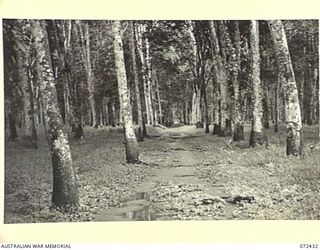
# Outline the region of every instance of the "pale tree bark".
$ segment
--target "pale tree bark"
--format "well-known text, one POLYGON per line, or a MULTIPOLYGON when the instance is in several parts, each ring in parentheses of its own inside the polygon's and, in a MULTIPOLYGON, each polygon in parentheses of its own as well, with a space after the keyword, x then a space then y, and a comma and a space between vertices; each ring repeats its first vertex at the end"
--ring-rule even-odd
POLYGON ((302 125, 300 109, 299 101, 299 97, 290 55, 284 28, 282 22, 279 20, 272 20, 268 22, 268 23, 274 45, 280 77, 281 83, 285 92, 285 112, 287 128, 287 148, 286 152, 288 156, 289 155, 297 156, 301 155, 302 149, 302 125))
POLYGON ((216 30, 214 21, 210 21, 211 37, 212 47, 213 51, 212 54, 213 70, 214 74, 213 75, 215 80, 219 85, 220 93, 219 91, 220 109, 220 121, 221 123, 218 131, 217 132, 219 136, 226 136, 226 121, 228 118, 228 110, 227 99, 228 89, 227 91, 228 84, 227 71, 226 67, 226 63, 221 55, 219 43, 216 30))
POLYGON ((113 21, 112 27, 113 37, 114 39, 113 44, 115 60, 115 64, 118 86, 119 97, 120 105, 122 109, 122 122, 124 130, 124 138, 125 142, 126 158, 128 163, 139 163, 139 154, 138 145, 135 134, 133 126, 132 115, 132 109, 131 109, 127 83, 126 72, 124 60, 124 56, 122 40, 121 33, 121 25, 120 21, 113 21))
POLYGON ((135 90, 136 103, 137 107, 138 121, 138 141, 142 141, 144 140, 143 133, 143 122, 141 102, 140 95, 139 83, 137 71, 136 58, 136 48, 134 32, 134 25, 133 21, 130 21, 131 29, 130 44, 131 48, 132 68, 133 77, 135 90))
POLYGON ((201 94, 200 89, 197 84, 194 84, 193 88, 192 107, 192 124, 196 126, 196 128, 200 128, 204 127, 202 125, 201 106, 201 94))
POLYGON ((44 110, 45 126, 47 137, 51 152, 53 171, 53 186, 52 201, 55 206, 67 208, 77 206, 79 202, 79 200, 76 174, 72 163, 72 159, 70 149, 66 132, 64 130, 62 118, 59 110, 57 97, 50 55, 48 38, 44 23, 43 21, 31 20, 31 29, 34 39, 34 47, 36 52, 37 68, 38 71, 41 76, 41 80, 38 84, 41 95, 41 99, 44 110))
POLYGON ((234 127, 233 140, 236 141, 244 140, 244 127, 243 116, 241 106, 240 94, 239 81, 239 77, 241 58, 240 36, 239 21, 235 21, 235 38, 233 65, 232 76, 232 80, 234 92, 234 127))
POLYGON ((253 20, 251 21, 250 40, 251 53, 252 67, 252 77, 251 75, 253 92, 252 99, 253 106, 252 113, 252 128, 250 138, 250 143, 249 141, 251 147, 255 147, 257 145, 261 145, 266 142, 262 120, 263 115, 262 102, 262 88, 260 80, 260 63, 259 40, 259 25, 258 21, 253 20))
POLYGON ((190 39, 190 44, 192 51, 192 69, 194 81, 193 86, 192 107, 192 112, 191 110, 192 118, 192 124, 197 126, 195 127, 197 128, 201 128, 203 127, 202 120, 201 99, 201 90, 199 82, 200 77, 199 74, 199 68, 198 53, 197 42, 194 34, 194 30, 192 21, 187 21, 188 27, 188 32, 190 39))

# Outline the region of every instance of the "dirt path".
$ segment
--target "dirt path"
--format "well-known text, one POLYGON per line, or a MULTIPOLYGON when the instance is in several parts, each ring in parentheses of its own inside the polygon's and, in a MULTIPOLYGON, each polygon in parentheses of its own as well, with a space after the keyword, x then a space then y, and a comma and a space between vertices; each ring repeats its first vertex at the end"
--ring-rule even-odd
POLYGON ((164 145, 163 149, 165 153, 153 152, 146 155, 150 163, 156 163, 155 167, 147 178, 143 182, 138 185, 133 196, 123 202, 124 206, 120 208, 113 207, 107 210, 101 211, 95 215, 94 221, 149 220, 191 219, 208 219, 219 215, 219 219, 231 219, 234 205, 228 203, 220 197, 228 196, 218 187, 213 187, 206 184, 204 180, 200 178, 197 170, 202 164, 200 160, 204 155, 189 146, 184 142, 193 139, 187 136, 182 136, 182 138, 172 137, 166 138, 160 142, 164 145))

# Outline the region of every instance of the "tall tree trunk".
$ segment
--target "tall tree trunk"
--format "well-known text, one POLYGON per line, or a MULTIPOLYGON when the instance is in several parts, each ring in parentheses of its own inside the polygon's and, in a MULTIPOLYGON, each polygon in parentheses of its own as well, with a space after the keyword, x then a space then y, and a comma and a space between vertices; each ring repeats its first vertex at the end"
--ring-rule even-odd
POLYGON ((34 45, 37 56, 37 69, 41 77, 41 82, 39 82, 39 87, 41 95, 41 100, 45 111, 44 114, 46 127, 45 127, 52 158, 53 174, 53 186, 52 201, 55 206, 68 208, 67 207, 77 206, 79 202, 77 180, 75 170, 72 163, 72 159, 69 145, 67 135, 64 130, 61 114, 60 114, 58 105, 57 94, 55 86, 49 48, 49 44, 44 21, 31 20, 31 29, 34 39, 34 45))
POLYGON ((153 105, 153 101, 152 97, 153 89, 152 82, 153 84, 152 77, 152 68, 151 63, 150 48, 149 41, 147 37, 146 36, 144 40, 145 42, 146 55, 146 59, 147 81, 146 89, 147 97, 147 104, 149 107, 148 106, 150 120, 150 124, 148 125, 154 125, 154 118, 153 105))
POLYGON ((110 114, 111 114, 110 117, 110 122, 112 127, 116 127, 116 113, 115 104, 113 100, 110 106, 111 111, 110 114))
MULTIPOLYGON (((81 100, 80 87, 78 81, 75 81, 74 84, 73 103, 73 108, 72 106, 73 112, 72 110, 73 118, 73 124, 72 122, 73 130, 73 138, 77 140, 81 139, 84 137, 84 133, 82 123, 82 117, 81 104, 81 100)), ((71 72, 68 72, 70 81, 70 83, 72 78, 71 76, 71 72)))
POLYGON ((202 91, 204 103, 204 117, 205 129, 205 133, 209 133, 210 132, 209 129, 209 117, 208 110, 207 93, 206 88, 204 84, 203 83, 202 89, 203 89, 202 91))
POLYGON ((309 62, 307 58, 308 56, 309 45, 308 41, 309 37, 306 33, 304 48, 303 46, 304 56, 304 72, 303 77, 304 75, 304 88, 303 86, 304 94, 303 98, 304 102, 303 104, 304 110, 304 123, 309 124, 307 125, 312 125, 311 108, 312 110, 312 83, 310 80, 310 75, 309 62))
POLYGON ((134 26, 133 21, 130 22, 131 26, 131 31, 130 42, 131 50, 132 66, 132 70, 134 82, 135 92, 136 101, 138 118, 138 141, 142 141, 144 140, 143 133, 143 125, 142 110, 140 96, 139 82, 138 78, 136 62, 135 38, 134 33, 134 26))
POLYGON ((152 77, 151 86, 152 86, 151 91, 152 109, 153 109, 154 119, 153 125, 158 125, 158 115, 157 106, 155 105, 156 97, 155 99, 156 90, 155 92, 154 87, 156 87, 157 77, 156 69, 154 67, 151 72, 152 73, 152 77))
POLYGON ((252 99, 253 99, 252 122, 252 128, 250 138, 250 147, 254 147, 257 145, 262 145, 266 140, 266 136, 265 138, 264 131, 262 121, 263 112, 262 111, 262 89, 260 79, 260 64, 259 41, 259 26, 258 21, 253 20, 251 21, 250 44, 251 48, 252 66, 252 78, 253 94, 252 99))
POLYGON ((268 86, 266 86, 264 87, 263 102, 263 125, 265 129, 269 129, 269 119, 270 115, 269 108, 270 105, 269 100, 269 95, 268 86))
POLYGON ((34 106, 35 101, 34 92, 34 84, 33 86, 34 79, 33 75, 30 69, 28 73, 29 75, 28 87, 30 95, 30 111, 31 127, 32 125, 31 132, 31 143, 33 148, 38 148, 37 142, 38 138, 36 127, 35 114, 35 110, 34 106))
POLYGON ((285 92, 286 121, 287 127, 287 155, 292 155, 297 156, 301 154, 302 148, 302 134, 301 127, 302 129, 301 117, 297 87, 294 74, 290 56, 286 37, 284 28, 282 22, 279 20, 271 20, 273 21, 268 21, 268 23, 274 44, 277 61, 279 70, 281 83, 285 92))
POLYGON ((235 43, 234 52, 235 54, 234 65, 232 73, 232 80, 234 92, 234 127, 233 140, 236 141, 244 140, 244 129, 243 118, 240 99, 239 77, 241 58, 240 36, 239 23, 238 21, 235 21, 235 43))
POLYGON ((96 107, 95 98, 95 88, 94 77, 91 63, 90 48, 90 39, 89 28, 89 24, 90 23, 86 22, 85 30, 86 50, 87 77, 89 94, 89 101, 92 114, 92 126, 95 128, 99 127, 98 126, 98 119, 96 107))
MULTIPOLYGON (((147 65, 144 52, 143 49, 144 48, 143 43, 143 38, 142 38, 144 30, 145 27, 141 24, 136 25, 135 36, 136 34, 137 47, 139 54, 141 65, 142 76, 143 82, 143 101, 142 101, 144 108, 143 107, 144 115, 143 122, 147 123, 149 126, 151 123, 151 117, 149 100, 148 93, 148 78, 147 65)), ((143 131, 146 133, 146 130, 143 131)))
POLYGON ((220 55, 220 48, 217 34, 214 21, 210 21, 210 23, 212 46, 213 50, 212 55, 213 68, 214 74, 213 74, 215 81, 219 84, 220 94, 219 92, 220 108, 220 120, 221 122, 220 127, 218 133, 219 136, 226 136, 226 122, 228 118, 228 108, 227 101, 228 87, 227 70, 225 66, 224 58, 220 55))
POLYGON ((135 163, 139 162, 139 155, 138 146, 136 138, 134 131, 132 119, 132 114, 128 92, 126 73, 124 58, 123 47, 121 35, 121 25, 120 21, 113 21, 112 28, 113 35, 114 39, 113 43, 114 49, 115 63, 116 71, 118 86, 120 106, 122 107, 122 119, 123 123, 125 144, 126 154, 126 158, 128 163, 135 163))
POLYGON ((162 110, 161 99, 159 86, 158 77, 156 80, 156 90, 158 103, 159 117, 159 123, 161 124, 163 123, 162 118, 163 120, 162 115, 163 117, 162 113, 162 110))
POLYGON ((279 130, 279 96, 280 80, 280 75, 278 71, 277 74, 277 79, 275 87, 274 95, 275 101, 274 107, 275 111, 274 120, 274 131, 276 134, 279 130))
POLYGON ((192 51, 192 62, 193 84, 193 89, 192 110, 192 124, 193 124, 198 128, 203 128, 202 118, 201 101, 202 94, 201 93, 202 89, 201 89, 199 69, 200 69, 199 54, 197 42, 194 33, 194 29, 192 21, 187 21, 188 27, 188 32, 190 39, 190 44, 192 51))

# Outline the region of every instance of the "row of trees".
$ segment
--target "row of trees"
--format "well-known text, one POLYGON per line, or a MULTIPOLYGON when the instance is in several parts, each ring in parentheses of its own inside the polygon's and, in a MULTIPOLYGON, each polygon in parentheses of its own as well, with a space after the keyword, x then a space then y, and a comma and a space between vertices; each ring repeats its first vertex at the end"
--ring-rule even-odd
POLYGON ((54 183, 53 203, 58 206, 78 204, 77 185, 65 128, 71 127, 74 139, 84 138, 84 124, 96 128, 107 125, 115 126, 121 124, 124 128, 124 134, 127 160, 130 164, 139 162, 138 141, 142 141, 146 135, 146 125, 164 124, 169 126, 177 122, 195 125, 209 133, 209 124, 214 123, 213 133, 222 136, 232 136, 234 141, 244 140, 244 124, 248 121, 253 122, 249 146, 266 143, 264 128, 269 128, 269 120, 273 121, 277 133, 279 121, 287 122, 287 155, 301 155, 301 132, 302 122, 312 125, 319 121, 319 110, 315 104, 319 102, 318 67, 318 22, 312 20, 284 21, 121 21, 40 20, 4 20, 4 42, 6 115, 11 141, 17 137, 16 125, 23 127, 24 138, 33 147, 37 148, 37 125, 44 124, 52 155, 54 183), (137 123, 137 135, 133 125, 137 123))

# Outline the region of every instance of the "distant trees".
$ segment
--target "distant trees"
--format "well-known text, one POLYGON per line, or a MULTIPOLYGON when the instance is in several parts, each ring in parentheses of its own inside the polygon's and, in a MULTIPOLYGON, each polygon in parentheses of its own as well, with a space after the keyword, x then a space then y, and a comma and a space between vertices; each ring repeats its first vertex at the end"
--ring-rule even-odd
POLYGON ((25 140, 27 140, 29 146, 37 148, 37 134, 35 121, 34 102, 34 87, 33 89, 34 82, 32 70, 30 57, 31 57, 31 51, 30 47, 31 41, 29 34, 27 34, 27 28, 24 26, 18 26, 18 23, 15 23, 15 30, 12 30, 13 35, 15 42, 14 47, 15 51, 18 75, 23 97, 22 96, 23 106, 23 114, 24 136, 25 140))
MULTIPOLYGON (((251 146, 262 143, 266 139, 262 132, 273 124, 275 132, 279 131, 284 123, 296 124, 297 114, 289 116, 288 108, 300 106, 300 124, 291 128, 293 134, 299 134, 301 124, 313 125, 319 121, 318 20, 288 20, 282 22, 282 35, 287 41, 287 50, 281 49, 285 46, 277 38, 280 34, 271 21, 208 21, 204 20, 190 21, 123 21, 122 42, 122 52, 114 49, 114 22, 102 20, 89 21, 77 20, 45 20, 42 25, 47 30, 54 83, 58 102, 57 106, 64 126, 72 131, 72 138, 77 139, 84 138, 84 126, 89 125, 97 129, 106 126, 124 126, 122 117, 128 110, 121 100, 118 87, 127 85, 128 104, 131 110, 132 128, 136 130, 138 141, 142 141, 147 133, 146 126, 156 126, 160 124, 171 126, 175 123, 183 123, 196 126, 209 132, 209 125, 214 125, 213 134, 231 137, 234 141, 245 140, 244 125, 253 123, 252 131, 249 142, 251 146), (119 73, 123 74, 121 63, 123 60, 126 77, 126 84, 119 80, 119 73), (292 85, 293 80, 285 81, 289 75, 295 82, 296 88, 289 93, 287 87, 292 85), (290 104, 293 98, 298 98, 298 103, 290 104), (122 53, 124 58, 116 63, 115 58, 120 58, 122 53), (281 63, 290 55, 290 62, 281 63), (283 67, 291 64, 292 69, 283 67)), ((6 125, 12 141, 19 136, 20 128, 29 145, 36 147, 37 141, 37 127, 44 124, 45 108, 41 100, 41 90, 38 83, 42 81, 42 75, 36 72, 35 51, 31 46, 33 37, 30 32, 27 20, 4 20, 5 102, 6 125)))

